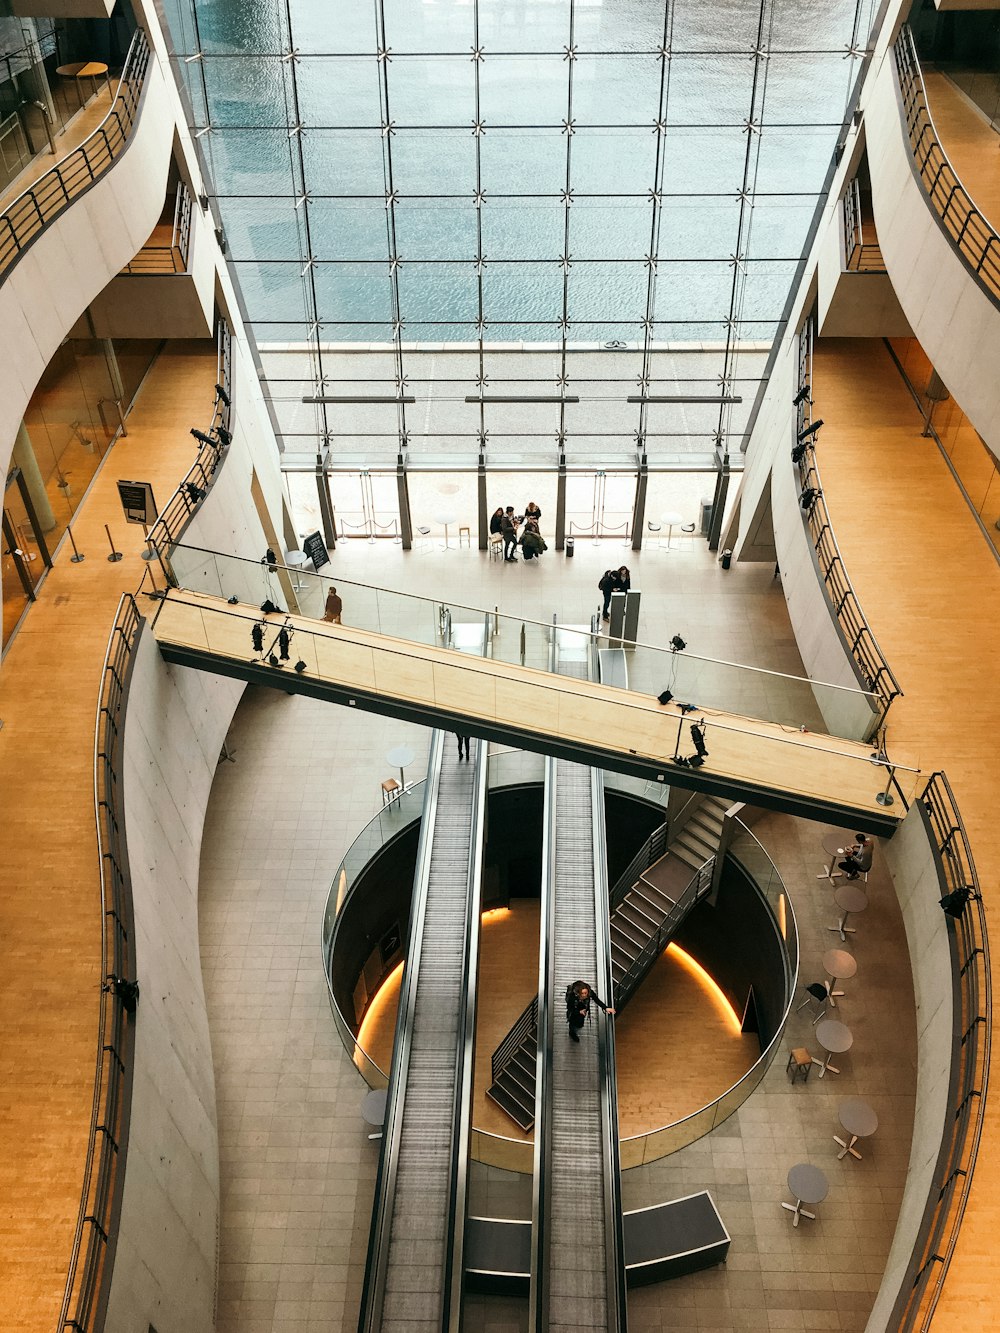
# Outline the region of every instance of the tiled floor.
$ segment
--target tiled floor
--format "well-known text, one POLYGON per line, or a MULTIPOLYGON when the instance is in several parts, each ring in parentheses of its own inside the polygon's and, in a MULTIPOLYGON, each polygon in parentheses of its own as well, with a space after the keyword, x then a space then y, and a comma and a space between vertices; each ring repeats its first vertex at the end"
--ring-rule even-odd
MULTIPOLYGON (((419 775, 429 737, 417 727, 272 692, 248 693, 229 736, 236 763, 221 765, 206 823, 201 886, 203 959, 218 1086, 223 1190, 219 1333, 309 1333, 355 1327, 377 1155, 358 1112, 365 1088, 334 1032, 320 962, 320 926, 328 887, 338 862, 379 805, 388 749, 405 740, 417 753, 408 777, 419 775)), ((856 1040, 839 1076, 790 1087, 779 1059, 752 1100, 712 1136, 654 1166, 625 1175, 628 1206, 709 1187, 735 1240, 727 1268, 631 1294, 632 1328, 862 1328, 888 1247, 908 1160, 915 1048, 908 966, 896 902, 883 870, 872 876, 872 904, 854 940, 860 967, 843 1003, 856 1040), (818 1220, 794 1230, 780 1205, 790 1164, 812 1159, 827 1170, 832 1189, 818 1220), (882 1122, 861 1162, 836 1160, 837 1102, 852 1093, 870 1097, 882 1122), (893 1012, 893 1045, 886 1051, 880 1015, 893 1012)), ((629 555, 634 584, 645 591, 640 638, 662 644, 678 630, 701 652, 783 669, 800 669, 780 590, 768 565, 724 571, 698 541, 676 551, 629 555)), ((515 614, 580 623, 589 619, 600 574, 621 553, 580 543, 572 563, 553 552, 535 566, 494 566, 475 550, 401 554, 395 546, 341 545, 333 559, 340 576, 434 594, 515 614)), ((767 815, 761 832, 795 896, 808 981, 820 975, 819 955, 830 946, 830 887, 818 881, 820 828, 767 815)), ((473 1205, 523 1216, 528 1181, 477 1169, 473 1205)), ((473 1327, 498 1331, 526 1327, 523 1304, 494 1302, 469 1309, 473 1327)), ((790 1027, 788 1045, 813 1037, 805 1012, 790 1027)))

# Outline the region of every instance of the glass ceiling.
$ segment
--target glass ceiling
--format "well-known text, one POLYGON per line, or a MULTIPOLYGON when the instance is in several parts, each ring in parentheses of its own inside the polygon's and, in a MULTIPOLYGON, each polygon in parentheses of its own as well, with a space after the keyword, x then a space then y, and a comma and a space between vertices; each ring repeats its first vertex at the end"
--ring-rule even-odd
POLYGON ((717 450, 737 452, 867 43, 873 0, 337 0, 164 0, 174 50, 286 466, 324 454, 333 468, 392 467, 401 453, 410 467, 556 467, 633 466, 644 452, 652 469, 713 467, 717 450))

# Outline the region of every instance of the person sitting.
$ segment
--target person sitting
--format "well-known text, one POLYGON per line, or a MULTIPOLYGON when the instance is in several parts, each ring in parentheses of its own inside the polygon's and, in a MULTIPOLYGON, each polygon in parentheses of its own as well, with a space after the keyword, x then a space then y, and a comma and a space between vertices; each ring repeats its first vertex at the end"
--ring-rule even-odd
POLYGON ((576 981, 567 987, 566 998, 568 1031, 571 1041, 580 1042, 579 1032, 589 1017, 591 1000, 603 1011, 612 1016, 616 1010, 607 1006, 600 998, 592 986, 582 981, 576 981))
POLYGON ((873 858, 873 843, 867 836, 859 832, 856 836, 855 844, 849 850, 846 859, 837 863, 839 868, 844 871, 847 880, 856 880, 861 874, 865 874, 871 869, 873 858))
POLYGON ((537 523, 528 521, 521 539, 522 553, 525 560, 529 560, 536 556, 540 556, 548 547, 539 531, 537 523))
POLYGON ((495 511, 490 520, 489 531, 491 536, 502 533, 502 523, 504 514, 504 510, 501 505, 495 511))

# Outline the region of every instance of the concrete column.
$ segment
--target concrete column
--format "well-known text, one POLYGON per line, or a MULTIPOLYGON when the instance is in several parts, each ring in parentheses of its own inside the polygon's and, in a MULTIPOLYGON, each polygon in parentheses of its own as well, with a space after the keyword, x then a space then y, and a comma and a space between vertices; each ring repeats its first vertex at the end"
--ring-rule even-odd
POLYGON ((13 461, 20 469, 32 501, 37 519, 42 531, 47 532, 55 528, 56 520, 44 484, 31 440, 23 420, 19 424, 12 454, 13 461))

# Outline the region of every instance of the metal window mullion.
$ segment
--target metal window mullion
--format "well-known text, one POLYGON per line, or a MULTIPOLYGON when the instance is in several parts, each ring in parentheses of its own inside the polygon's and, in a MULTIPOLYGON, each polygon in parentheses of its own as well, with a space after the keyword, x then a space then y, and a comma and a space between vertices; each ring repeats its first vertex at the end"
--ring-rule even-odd
MULTIPOLYGON (((660 88, 658 106, 658 122, 655 132, 657 137, 652 194, 652 215, 650 229, 650 262, 648 271, 646 313, 643 335, 642 380, 648 382, 652 377, 652 349, 656 303, 657 263, 659 252, 662 221, 661 194, 665 170, 665 140, 669 101, 671 60, 669 54, 672 43, 673 15, 674 11, 673 0, 667 0, 664 10, 663 51, 661 58, 660 88)), ((640 403, 639 407, 638 434, 641 455, 646 453, 645 437, 648 426, 648 403, 640 403)))
MULTIPOLYGON (((570 217, 572 177, 573 99, 573 83, 575 23, 576 0, 570 0, 567 69, 566 155, 564 218, 563 276, 562 293, 562 319, 560 331, 560 376, 563 390, 566 386, 568 369, 567 351, 569 327, 568 298, 570 267, 570 217)), ((562 401, 559 406, 558 440, 561 453, 565 451, 566 427, 566 406, 562 401)))
MULTIPOLYGON (((482 210, 484 206, 482 192, 482 178, 481 133, 474 133, 476 187, 477 277, 477 344, 479 383, 485 393, 485 359, 484 352, 485 330, 485 310, 484 303, 482 210)), ((474 126, 482 126, 481 97, 480 58, 473 59, 474 69, 474 126)), ((486 418, 486 405, 482 401, 479 406, 479 432, 478 453, 481 460, 485 460, 486 418)), ((474 50, 478 53, 480 49, 479 0, 474 0, 473 9, 474 37, 474 50)))
MULTIPOLYGON (((395 212, 395 192, 391 142, 392 138, 389 89, 389 58, 388 53, 380 62, 380 98, 385 129, 383 133, 383 161, 386 192, 386 230, 393 319, 393 341, 397 380, 401 396, 405 373, 402 343, 402 311, 400 301, 398 271, 400 259, 398 251, 395 212)), ((378 48, 386 54, 389 49, 383 0, 375 0, 378 48)), ((402 452, 407 434, 407 422, 405 405, 401 403, 397 407, 397 424, 399 451, 402 452)))

